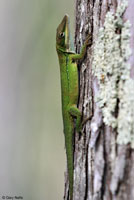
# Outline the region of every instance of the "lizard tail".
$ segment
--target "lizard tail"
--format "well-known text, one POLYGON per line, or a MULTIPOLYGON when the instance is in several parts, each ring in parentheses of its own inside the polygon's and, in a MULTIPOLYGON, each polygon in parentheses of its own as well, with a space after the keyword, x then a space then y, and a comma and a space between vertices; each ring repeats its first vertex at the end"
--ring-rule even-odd
POLYGON ((67 135, 65 137, 66 148, 67 160, 68 175, 69 183, 69 192, 70 200, 73 200, 73 167, 74 169, 73 164, 73 137, 72 132, 73 134, 72 130, 70 131, 69 131, 67 135))
POLYGON ((73 200, 73 159, 72 155, 70 156, 69 154, 67 157, 67 162, 68 172, 69 186, 69 192, 70 200, 73 200))

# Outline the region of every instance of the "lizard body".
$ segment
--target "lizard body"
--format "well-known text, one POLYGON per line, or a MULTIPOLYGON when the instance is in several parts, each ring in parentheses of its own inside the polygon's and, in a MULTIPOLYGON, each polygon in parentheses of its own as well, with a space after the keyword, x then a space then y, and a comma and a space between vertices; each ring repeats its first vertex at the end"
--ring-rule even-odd
POLYGON ((57 29, 56 42, 56 49, 58 54, 60 67, 61 87, 62 104, 62 108, 63 122, 65 139, 65 143, 67 158, 67 163, 69 182, 69 192, 70 200, 73 200, 73 145, 74 123, 74 118, 76 118, 76 130, 79 132, 81 129, 82 124, 81 121, 81 113, 79 109, 77 107, 79 92, 78 74, 77 63, 76 61, 83 58, 86 52, 86 48, 89 43, 90 39, 90 36, 88 36, 83 46, 80 54, 76 54, 71 48, 72 48, 70 41, 69 18, 68 15, 65 15, 62 21, 59 25, 57 29))

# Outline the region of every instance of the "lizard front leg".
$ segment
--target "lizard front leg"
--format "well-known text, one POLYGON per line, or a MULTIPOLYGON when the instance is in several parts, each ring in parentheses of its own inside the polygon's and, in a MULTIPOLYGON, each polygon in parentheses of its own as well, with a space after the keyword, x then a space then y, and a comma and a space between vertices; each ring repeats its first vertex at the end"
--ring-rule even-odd
POLYGON ((83 46, 82 46, 80 54, 72 54, 71 56, 72 60, 76 61, 79 60, 83 59, 86 53, 86 49, 88 45, 91 45, 91 35, 88 35, 85 41, 83 46))

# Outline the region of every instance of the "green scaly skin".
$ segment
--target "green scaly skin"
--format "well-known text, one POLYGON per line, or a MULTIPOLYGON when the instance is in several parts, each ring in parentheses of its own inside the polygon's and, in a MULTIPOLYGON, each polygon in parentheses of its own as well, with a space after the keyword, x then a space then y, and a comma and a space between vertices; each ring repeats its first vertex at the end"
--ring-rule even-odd
POLYGON ((58 54, 60 67, 61 86, 62 100, 62 110, 64 129, 65 139, 65 143, 67 158, 68 175, 69 179, 69 192, 70 200, 73 200, 73 142, 74 124, 74 120, 72 119, 76 118, 76 129, 79 133, 82 127, 81 118, 81 113, 79 109, 77 107, 79 91, 78 74, 77 64, 76 61, 83 58, 86 52, 86 46, 90 44, 91 40, 90 41, 91 36, 88 36, 83 46, 80 54, 76 54, 75 52, 71 50, 70 40, 69 19, 68 15, 65 15, 62 21, 59 25, 57 29, 56 42, 56 49, 58 54))

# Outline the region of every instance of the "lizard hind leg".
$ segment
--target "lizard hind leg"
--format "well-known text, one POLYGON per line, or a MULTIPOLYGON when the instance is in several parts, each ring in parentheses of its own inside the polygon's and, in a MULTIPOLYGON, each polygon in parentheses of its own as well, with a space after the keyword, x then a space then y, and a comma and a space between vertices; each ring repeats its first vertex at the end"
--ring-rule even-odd
POLYGON ((75 106, 77 105, 72 105, 71 107, 70 105, 68 110, 69 114, 73 117, 76 117, 76 129, 79 133, 81 131, 82 127, 81 119, 82 115, 80 110, 75 106))

